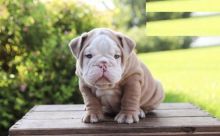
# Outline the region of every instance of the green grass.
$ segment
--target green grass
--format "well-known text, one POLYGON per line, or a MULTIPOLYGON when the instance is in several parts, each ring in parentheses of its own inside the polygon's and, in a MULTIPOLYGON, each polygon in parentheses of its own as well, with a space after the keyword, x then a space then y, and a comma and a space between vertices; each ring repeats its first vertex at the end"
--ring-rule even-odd
POLYGON ((217 16, 201 17, 197 17, 185 19, 177 19, 173 20, 157 21, 147 22, 146 29, 146 34, 149 36, 211 36, 209 35, 215 36, 220 35, 220 26, 219 28, 220 21, 220 17, 219 15, 217 16))
POLYGON ((220 11, 219 4, 220 6, 220 1, 218 0, 174 0, 164 1, 160 1, 152 2, 155 0, 151 0, 151 2, 147 2, 146 5, 146 11, 149 12, 194 12, 216 12, 220 11))
POLYGON ((202 48, 191 49, 172 51, 168 51, 152 53, 139 54, 139 59, 146 64, 153 74, 155 78, 160 80, 163 84, 165 89, 166 95, 165 102, 190 102, 201 107, 220 119, 220 46, 216 47, 202 48))

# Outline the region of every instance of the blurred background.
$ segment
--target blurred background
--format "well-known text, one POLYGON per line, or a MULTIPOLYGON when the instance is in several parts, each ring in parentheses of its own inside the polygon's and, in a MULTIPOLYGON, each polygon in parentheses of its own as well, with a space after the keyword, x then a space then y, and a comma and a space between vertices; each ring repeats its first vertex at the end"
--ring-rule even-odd
POLYGON ((146 0, 41 0, 0 0, 0 136, 7 135, 8 128, 17 120, 21 118, 30 108, 37 104, 70 104, 83 103, 78 87, 78 79, 75 74, 75 61, 72 56, 67 45, 71 39, 85 32, 97 27, 108 27, 124 33, 136 41, 137 45, 136 49, 139 59, 143 61, 150 69, 155 77, 163 83, 166 94, 165 102, 190 102, 201 107, 211 113, 211 114, 220 118, 219 100, 220 92, 220 62, 220 46, 220 37, 158 37, 147 37, 145 32, 146 30, 146 21, 151 22, 156 21, 171 20, 184 18, 188 19, 202 17, 207 20, 209 15, 219 17, 219 13, 181 12, 155 12, 147 13, 145 8, 146 0))

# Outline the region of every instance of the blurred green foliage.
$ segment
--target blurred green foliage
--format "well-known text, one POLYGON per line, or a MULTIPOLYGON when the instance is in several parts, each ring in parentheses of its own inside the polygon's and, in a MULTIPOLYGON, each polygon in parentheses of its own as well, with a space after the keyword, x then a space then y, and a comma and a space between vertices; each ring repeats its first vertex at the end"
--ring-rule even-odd
MULTIPOLYGON (((134 40, 137 44, 136 49, 137 53, 154 51, 171 50, 184 48, 188 48, 190 47, 190 43, 193 41, 193 37, 168 37, 170 36, 164 37, 153 37, 147 36, 146 27, 147 23, 151 21, 160 21, 172 19, 185 18, 189 18, 190 16, 190 12, 150 12, 146 13, 145 5, 147 9, 145 0, 137 0, 139 1, 131 0, 114 0, 114 2, 117 8, 113 21, 114 25, 134 40)), ((153 1, 146 1, 148 2, 152 2, 153 1)))
POLYGON ((145 10, 146 1, 144 0, 113 0, 114 3, 116 8, 115 13, 115 15, 113 19, 113 23, 117 28, 124 29, 128 29, 136 26, 140 26, 145 25, 146 21, 146 8, 145 10))
POLYGON ((77 78, 75 75, 75 63, 67 45, 71 39, 85 31, 88 31, 93 28, 103 26, 108 26, 109 22, 106 18, 100 19, 96 10, 81 2, 77 1, 66 2, 64 1, 52 1, 43 3, 35 0, 6 0, 0 2, 0 83, 0 135, 7 135, 8 128, 29 109, 36 104, 75 103, 82 103, 81 95, 78 90, 78 83, 77 78))
POLYGON ((189 18, 191 13, 192 12, 147 12, 147 21, 151 21, 164 20, 174 19, 185 18, 189 18))
POLYGON ((134 27, 126 31, 127 35, 133 39, 135 42, 136 40, 136 49, 137 53, 149 52, 158 51, 169 50, 182 49, 189 48, 190 44, 192 41, 192 37, 173 37, 165 36, 161 37, 157 36, 146 36, 146 34, 143 34, 146 30, 145 26, 141 26, 143 27, 134 27))

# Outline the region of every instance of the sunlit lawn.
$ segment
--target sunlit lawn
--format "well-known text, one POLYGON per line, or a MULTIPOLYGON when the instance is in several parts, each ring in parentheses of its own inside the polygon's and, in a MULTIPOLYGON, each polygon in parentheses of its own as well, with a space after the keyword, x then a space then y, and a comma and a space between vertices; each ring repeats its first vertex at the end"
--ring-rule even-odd
POLYGON ((186 11, 191 12, 195 11, 200 12, 216 12, 220 11, 220 10, 219 6, 220 2, 219 0, 175 0, 157 1, 151 0, 151 1, 146 3, 146 11, 149 12, 188 12, 186 11))
POLYGON ((218 14, 218 16, 198 17, 183 19, 165 20, 157 21, 147 22, 146 32, 148 36, 201 36, 220 35, 220 26, 219 28, 220 21, 220 17, 218 14))
POLYGON ((195 104, 201 107, 217 117, 220 118, 220 46, 217 47, 201 48, 181 50, 174 51, 170 51, 151 53, 140 54, 139 57, 149 68, 155 77, 160 80, 163 84, 165 89, 166 95, 165 102, 190 102, 195 104))

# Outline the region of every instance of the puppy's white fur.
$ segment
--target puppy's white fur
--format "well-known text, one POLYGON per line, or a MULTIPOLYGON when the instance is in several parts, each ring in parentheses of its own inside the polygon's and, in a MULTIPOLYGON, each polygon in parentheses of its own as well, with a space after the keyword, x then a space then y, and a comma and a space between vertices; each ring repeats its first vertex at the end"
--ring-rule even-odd
POLYGON ((121 56, 121 52, 115 41, 114 41, 105 35, 99 35, 101 36, 95 38, 91 43, 85 50, 83 54, 83 66, 82 71, 85 82, 92 86, 96 86, 98 88, 104 88, 102 89, 109 88, 110 86, 114 87, 117 82, 120 81, 122 73, 122 69, 121 60, 120 58, 116 59, 114 57, 116 54, 121 56), (99 68, 99 64, 104 61, 105 61, 107 66, 107 71, 103 73, 103 71, 99 68), (87 58, 86 55, 91 53, 92 57, 93 58, 87 58), (103 79, 102 76, 104 76, 108 79, 103 79))

